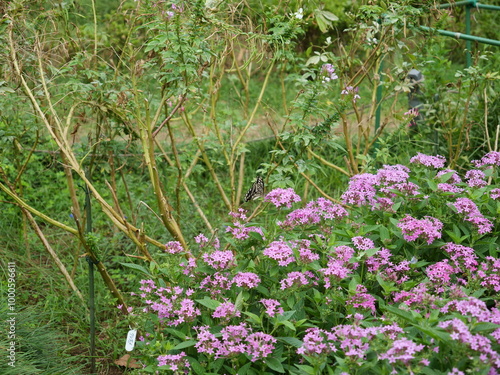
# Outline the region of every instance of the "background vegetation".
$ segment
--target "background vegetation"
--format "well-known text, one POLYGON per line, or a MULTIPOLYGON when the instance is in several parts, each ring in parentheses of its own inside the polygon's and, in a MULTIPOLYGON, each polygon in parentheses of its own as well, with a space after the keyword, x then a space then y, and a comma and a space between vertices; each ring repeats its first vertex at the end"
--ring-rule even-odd
MULTIPOLYGON (((67 1, 17 0, 1 3, 0 65, 0 246, 2 267, 5 274, 9 260, 17 262, 17 304, 24 320, 18 331, 24 356, 17 358, 23 374, 89 372, 87 258, 98 264, 96 277, 97 343, 97 367, 100 374, 124 371, 113 363, 124 354, 123 345, 129 322, 124 316, 132 293, 144 276, 139 269, 159 262, 168 241, 177 241, 197 255, 194 237, 203 232, 208 238, 225 232, 229 211, 236 212, 257 174, 264 177, 267 190, 292 187, 306 201, 322 197, 337 203, 351 176, 375 171, 386 164, 406 164, 417 152, 445 155, 450 167, 463 172, 470 161, 498 148, 500 108, 497 47, 473 44, 473 67, 465 68, 464 42, 422 31, 420 25, 463 32, 463 8, 438 9, 433 1, 238 1, 67 1), (421 85, 419 118, 408 112, 408 96, 413 87, 407 76, 411 68, 420 70, 425 78, 421 85), (91 218, 85 199, 88 190, 92 205, 91 218), (41 343, 48 341, 58 343, 48 350, 41 343)), ((474 11, 474 34, 497 39, 498 12, 474 11)), ((243 207, 257 209, 257 204, 250 202, 243 207)))

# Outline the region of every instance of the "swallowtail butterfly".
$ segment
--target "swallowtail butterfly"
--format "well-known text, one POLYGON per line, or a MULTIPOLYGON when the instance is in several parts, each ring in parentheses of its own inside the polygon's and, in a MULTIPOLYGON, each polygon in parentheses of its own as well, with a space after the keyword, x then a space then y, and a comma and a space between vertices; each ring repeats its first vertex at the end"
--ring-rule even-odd
POLYGON ((247 201, 253 200, 259 197, 263 197, 264 195, 264 182, 262 177, 261 176, 257 176, 256 180, 246 194, 244 202, 249 202, 247 201))

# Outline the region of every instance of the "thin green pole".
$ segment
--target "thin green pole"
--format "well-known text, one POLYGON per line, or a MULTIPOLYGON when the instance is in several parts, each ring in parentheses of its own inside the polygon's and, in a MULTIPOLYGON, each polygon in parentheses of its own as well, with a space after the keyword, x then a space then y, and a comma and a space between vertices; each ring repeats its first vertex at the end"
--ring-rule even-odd
MULTIPOLYGON (((91 366, 90 373, 95 375, 95 312, 94 289, 94 264, 92 259, 89 255, 86 258, 89 266, 88 270, 89 270, 88 278, 89 284, 89 298, 90 328, 90 368, 91 366)), ((91 203, 91 194, 90 190, 87 185, 85 188, 85 201, 86 223, 86 233, 88 234, 92 233, 92 226, 91 203)))
POLYGON ((383 57, 381 57, 378 71, 379 81, 376 92, 376 101, 375 122, 375 134, 377 134, 379 127, 380 129, 381 111, 381 107, 383 88, 382 83, 383 61, 383 57))
POLYGON ((459 39, 461 39, 473 41, 480 43, 482 43, 496 46, 500 46, 500 40, 497 40, 480 37, 472 35, 467 35, 467 34, 448 31, 447 30, 435 29, 424 26, 420 26, 421 29, 427 31, 435 32, 442 35, 452 37, 459 39))
MULTIPOLYGON (((471 33, 471 22, 470 20, 471 16, 470 14, 471 6, 469 3, 465 8, 466 12, 465 17, 466 17, 465 22, 465 34, 470 35, 471 33)), ((472 64, 472 58, 471 54, 472 48, 472 44, 470 40, 466 40, 466 67, 469 68, 472 64)))

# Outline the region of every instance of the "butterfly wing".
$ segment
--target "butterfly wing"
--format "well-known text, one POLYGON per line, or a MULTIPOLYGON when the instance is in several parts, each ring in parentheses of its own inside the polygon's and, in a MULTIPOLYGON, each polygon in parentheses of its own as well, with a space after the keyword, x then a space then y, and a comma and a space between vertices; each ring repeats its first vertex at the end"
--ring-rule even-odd
POLYGON ((264 182, 262 176, 257 176, 256 180, 248 191, 245 196, 245 202, 255 199, 259 197, 263 197, 264 195, 264 182))

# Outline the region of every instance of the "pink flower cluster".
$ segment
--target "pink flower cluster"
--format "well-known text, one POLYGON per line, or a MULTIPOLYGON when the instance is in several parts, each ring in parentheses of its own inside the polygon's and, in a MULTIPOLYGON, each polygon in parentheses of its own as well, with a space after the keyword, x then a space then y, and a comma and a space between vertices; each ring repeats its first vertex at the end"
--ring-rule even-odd
POLYGON ((280 280, 281 289, 283 290, 292 288, 297 289, 303 286, 311 285, 317 285, 316 281, 317 277, 313 273, 309 271, 301 272, 295 271, 287 274, 287 278, 280 280))
POLYGON ((144 311, 151 311, 157 313, 159 319, 170 326, 176 326, 185 322, 190 322, 195 320, 197 316, 201 315, 201 311, 196 306, 194 301, 188 297, 195 292, 190 289, 186 289, 179 287, 157 287, 153 280, 141 280, 142 286, 138 289, 141 291, 140 296, 147 306, 144 311))
POLYGON ((180 242, 176 241, 171 241, 166 244, 166 249, 164 250, 168 253, 173 254, 177 254, 182 253, 184 252, 184 248, 182 246, 180 242))
POLYGON ((265 197, 264 201, 270 202, 278 208, 284 206, 291 209, 292 204, 302 201, 300 197, 292 188, 287 188, 285 189, 281 188, 277 188, 268 193, 265 197))
POLYGON ((484 172, 480 170, 470 170, 466 172, 465 178, 469 187, 473 188, 477 187, 478 189, 487 185, 486 179, 485 181, 486 176, 484 172))
POLYGON ((222 303, 217 307, 212 315, 213 318, 220 318, 224 323, 228 323, 232 318, 241 316, 241 313, 236 307, 233 303, 226 301, 222 303))
POLYGON ((319 255, 315 253, 310 249, 311 241, 307 240, 298 240, 286 241, 281 240, 277 241, 273 241, 263 252, 263 254, 277 261, 279 266, 286 266, 296 260, 294 250, 296 249, 298 256, 298 261, 302 263, 310 263, 319 259, 319 255))
POLYGON ((274 299, 263 299, 259 301, 264 305, 265 309, 266 307, 266 312, 270 317, 274 317, 277 314, 283 314, 284 312, 283 308, 281 306, 280 302, 274 299))
POLYGON ((342 350, 346 356, 351 358, 355 361, 366 359, 366 354, 370 348, 370 343, 377 339, 382 340, 395 339, 399 333, 403 333, 403 329, 395 324, 383 326, 362 328, 356 325, 338 325, 328 331, 315 327, 307 329, 303 340, 303 344, 297 351, 298 354, 310 356, 325 356, 336 352, 342 350))
POLYGON ((444 182, 438 183, 438 190, 444 192, 457 194, 461 193, 465 190, 456 185, 462 182, 456 171, 449 169, 445 169, 440 171, 436 174, 436 178, 437 178, 444 182))
POLYGON ((458 198, 454 204, 454 206, 458 213, 464 214, 465 220, 471 223, 476 226, 479 234, 483 234, 491 232, 493 228, 493 223, 482 215, 477 206, 473 201, 467 198, 458 198))
POLYGON ((268 357, 275 348, 276 339, 270 335, 262 332, 253 332, 244 322, 239 325, 231 325, 226 327, 221 330, 221 339, 217 338, 214 334, 210 332, 210 328, 207 326, 194 327, 197 333, 197 342, 195 347, 199 353, 206 353, 215 357, 215 359, 222 358, 229 358, 234 357, 240 354, 245 354, 250 356, 252 362, 268 357))
POLYGON ((477 168, 485 166, 500 166, 500 152, 496 151, 491 151, 479 160, 474 160, 473 159, 472 164, 476 166, 477 168))
POLYGON ((410 216, 411 215, 407 215, 402 219, 401 219, 397 225, 402 231, 404 239, 410 242, 414 241, 419 238, 427 241, 427 244, 431 244, 435 239, 441 238, 441 231, 443 227, 443 223, 434 217, 426 216, 422 219, 416 219, 410 216))
POLYGON ((426 347, 422 344, 415 344, 413 341, 406 338, 403 338, 396 340, 392 343, 392 347, 386 352, 379 355, 379 359, 382 360, 386 359, 392 364, 397 362, 401 362, 402 364, 407 365, 414 359, 417 353, 426 347))
POLYGON ((234 227, 226 226, 226 232, 231 233, 235 239, 240 240, 244 240, 250 237, 249 232, 255 232, 260 234, 262 238, 265 238, 262 228, 254 226, 246 226, 245 223, 247 220, 247 215, 246 217, 247 210, 244 209, 239 207, 238 212, 229 212, 229 215, 235 218, 237 220, 233 223, 234 227))
POLYGON ((300 225, 312 225, 320 223, 322 219, 325 220, 338 220, 344 217, 348 216, 348 212, 341 205, 332 203, 332 202, 324 198, 319 198, 315 201, 311 201, 303 208, 295 210, 288 214, 286 220, 283 222, 278 222, 278 225, 290 229, 300 225))
POLYGON ((260 277, 256 274, 251 272, 239 272, 234 276, 233 281, 238 287, 242 287, 250 289, 255 288, 259 285, 261 281, 260 277))
POLYGON ((191 366, 186 358, 185 360, 186 355, 184 351, 179 354, 165 355, 161 355, 157 357, 158 362, 158 366, 169 366, 169 369, 175 373, 181 374, 191 366))
POLYGON ((416 153, 418 154, 410 159, 410 163, 414 163, 421 164, 428 167, 432 167, 436 169, 438 169, 443 168, 446 162, 446 158, 442 156, 439 155, 435 156, 431 156, 420 153, 416 153))
POLYGON ((398 263, 393 263, 390 259, 392 255, 390 251, 386 248, 382 248, 366 260, 366 264, 369 272, 377 272, 384 280, 394 282, 398 284, 402 284, 404 282, 409 279, 409 275, 407 274, 410 269, 410 263, 408 260, 404 260, 398 263))
POLYGON ((355 308, 367 309, 374 315, 376 311, 376 304, 375 306, 376 298, 369 294, 367 289, 364 285, 358 284, 356 288, 356 292, 351 298, 347 300, 347 305, 351 305, 355 308))
POLYGON ((408 196, 414 196, 419 194, 419 186, 413 183, 408 181, 410 169, 402 165, 385 165, 375 175, 367 173, 353 176, 350 181, 347 191, 341 197, 342 201, 347 204, 358 205, 371 205, 373 210, 377 209, 390 211, 393 204, 392 198, 396 197, 398 193, 408 196), (376 195, 380 192, 380 196, 376 195))
POLYGON ((441 247, 449 256, 453 264, 456 269, 463 273, 468 272, 472 272, 476 271, 478 266, 477 257, 473 248, 468 247, 450 242, 441 247))
POLYGON ((355 250, 348 246, 342 245, 334 248, 334 252, 330 257, 326 267, 319 270, 319 271, 324 277, 325 287, 329 289, 332 285, 332 283, 336 283, 344 279, 354 271, 359 265, 357 262, 351 262, 351 258, 355 255, 355 250))
POLYGON ((223 251, 218 250, 211 253, 203 253, 202 257, 205 263, 206 263, 216 270, 223 270, 231 268, 236 265, 236 261, 233 253, 229 250, 223 251))
POLYGON ((492 346, 491 340, 479 333, 473 334, 462 320, 454 318, 450 320, 439 322, 438 326, 450 333, 451 339, 463 344, 468 351, 474 351, 479 353, 479 358, 482 362, 491 364, 500 369, 500 355, 492 346))

